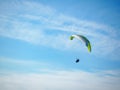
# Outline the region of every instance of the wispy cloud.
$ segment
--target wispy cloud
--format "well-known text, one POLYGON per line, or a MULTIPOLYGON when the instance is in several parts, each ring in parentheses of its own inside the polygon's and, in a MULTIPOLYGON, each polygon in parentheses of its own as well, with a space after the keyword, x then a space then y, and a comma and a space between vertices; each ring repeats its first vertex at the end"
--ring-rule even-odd
POLYGON ((10 58, 0 57, 0 62, 2 63, 6 63, 20 65, 45 65, 45 63, 40 62, 32 60, 26 61, 28 60, 20 60, 16 59, 18 60, 10 58))
POLYGON ((47 68, 49 68, 54 69, 52 68, 56 69, 55 68, 53 65, 53 63, 47 61, 46 63, 45 60, 29 60, 17 59, 2 57, 0 57, 0 74, 5 73, 10 73, 8 72, 12 73, 17 72, 21 73, 28 72, 26 73, 37 72, 35 73, 42 72, 46 72, 47 68))
POLYGON ((19 1, 21 2, 15 1, 17 2, 11 2, 8 6, 8 3, 1 4, 2 14, 0 14, 0 36, 2 36, 20 40, 27 41, 27 42, 39 45, 43 45, 54 48, 67 50, 71 49, 76 50, 79 46, 79 45, 76 41, 76 45, 74 42, 69 41, 69 36, 72 34, 81 34, 85 35, 90 39, 92 46, 92 53, 99 55, 111 55, 111 53, 114 57, 118 58, 119 54, 120 43, 118 38, 119 34, 119 33, 115 28, 111 26, 105 25, 95 22, 85 20, 81 20, 77 18, 68 16, 58 12, 58 11, 51 7, 43 4, 29 1, 19 1), (14 13, 14 14, 12 13, 13 11, 14 13), (12 8, 11 6, 12 4, 12 8))

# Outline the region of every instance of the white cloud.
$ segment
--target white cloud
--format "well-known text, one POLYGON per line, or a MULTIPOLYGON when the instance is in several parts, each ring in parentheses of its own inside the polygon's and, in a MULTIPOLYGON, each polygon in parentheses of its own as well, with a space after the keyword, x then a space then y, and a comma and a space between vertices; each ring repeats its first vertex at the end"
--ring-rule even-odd
POLYGON ((7 63, 13 67, 14 65, 18 67, 14 68, 15 71, 9 70, 8 71, 3 69, 0 70, 0 90, 38 90, 95 90, 119 90, 120 86, 119 87, 120 81, 120 70, 107 70, 99 71, 93 70, 92 72, 88 72, 81 70, 75 70, 77 69, 70 70, 60 69, 54 68, 57 66, 51 67, 53 66, 47 63, 42 63, 38 61, 32 60, 26 61, 28 60, 21 60, 11 59, 2 57, 0 58, 0 62, 1 64, 6 63, 7 65, 7 63), (27 68, 31 70, 32 71, 31 69, 34 69, 34 72, 24 72, 24 70, 21 74, 20 69, 18 72, 19 67, 23 67, 22 71, 23 70, 27 68), (42 69, 41 67, 42 65, 42 69))
POLYGON ((17 39, 29 42, 35 44, 40 45, 44 45, 49 47, 56 48, 62 50, 62 49, 69 50, 78 50, 77 48, 79 47, 78 43, 74 44, 74 41, 69 41, 69 36, 72 34, 79 33, 85 35, 90 39, 92 46, 92 53, 99 55, 108 55, 112 54, 114 57, 118 57, 119 55, 119 53, 120 43, 118 39, 119 33, 113 27, 106 25, 101 24, 96 22, 93 22, 85 20, 81 20, 77 18, 71 17, 58 12, 54 9, 49 6, 41 4, 42 3, 31 2, 29 1, 19 2, 15 1, 17 2, 11 3, 13 7, 9 7, 11 6, 10 4, 7 8, 5 4, 1 6, 4 12, 0 15, 0 22, 1 26, 0 31, 0 36, 2 36, 17 39), (50 34, 46 32, 55 32, 54 34, 50 34), (14 14, 10 13, 10 11, 15 13, 14 14), (6 10, 8 8, 9 11, 6 10))
MULTIPOLYGON (((120 77, 116 77, 107 75, 102 76, 96 73, 93 73, 81 71, 66 71, 58 70, 60 71, 49 70, 49 72, 51 71, 52 73, 42 73, 34 74, 36 73, 30 74, 26 74, 14 73, 10 74, 10 73, 3 76, 4 75, 0 75, 0 89, 3 90, 36 90, 119 90, 120 86, 119 87, 120 81, 120 77)), ((103 75, 105 73, 104 71, 103 75)))

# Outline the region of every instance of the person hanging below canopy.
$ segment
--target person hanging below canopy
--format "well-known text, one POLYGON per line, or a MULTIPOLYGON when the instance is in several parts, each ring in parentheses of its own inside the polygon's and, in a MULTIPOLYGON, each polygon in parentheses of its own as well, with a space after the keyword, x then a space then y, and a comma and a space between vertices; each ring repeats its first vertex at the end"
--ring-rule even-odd
POLYGON ((77 63, 81 60, 78 59, 76 59, 76 63, 77 63))

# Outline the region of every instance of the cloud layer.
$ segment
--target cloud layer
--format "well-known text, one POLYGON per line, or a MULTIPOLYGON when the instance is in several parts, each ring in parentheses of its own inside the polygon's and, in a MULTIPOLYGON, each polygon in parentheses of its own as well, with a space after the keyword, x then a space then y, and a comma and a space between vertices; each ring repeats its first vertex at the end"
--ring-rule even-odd
POLYGON ((39 90, 95 90, 119 90, 120 86, 119 87, 120 81, 120 71, 118 70, 109 70, 99 71, 93 70, 92 72, 88 72, 80 70, 73 70, 57 69, 58 66, 53 65, 47 62, 48 63, 43 63, 39 61, 35 61, 28 60, 30 61, 22 60, 18 60, 6 58, 2 58, 1 56, 0 61, 0 66, 3 68, 0 68, 0 90, 39 90), (4 65, 8 65, 9 63, 9 68, 7 69, 4 65), (10 68, 13 67, 13 70, 9 69, 10 68), (25 71, 27 68, 27 72, 25 71), (18 70, 21 69, 22 71, 18 70))
POLYGON ((120 43, 118 38, 119 34, 118 30, 115 30, 115 28, 113 26, 105 25, 95 22, 85 20, 81 20, 77 18, 71 17, 59 12, 53 8, 49 6, 34 2, 24 1, 14 1, 10 3, 10 4, 6 2, 2 2, 1 7, 0 22, 0 36, 2 36, 15 39, 22 40, 33 44, 42 45, 49 47, 55 48, 61 50, 61 49, 68 50, 78 50, 79 44, 77 41, 72 42, 69 40, 69 36, 73 34, 81 34, 86 36, 90 39, 92 46, 92 53, 94 53, 96 55, 110 55, 113 57, 119 58, 118 57, 119 55, 120 43))
POLYGON ((35 73, 27 74, 14 73, 10 74, 10 73, 3 76, 4 75, 0 75, 0 89, 3 90, 36 90, 82 90, 100 90, 119 90, 120 86, 119 85, 120 77, 118 77, 107 75, 109 73, 104 72, 105 75, 99 75, 101 74, 87 72, 81 71, 57 71, 49 70, 49 73, 43 73, 33 74, 35 73))
POLYGON ((120 81, 120 71, 118 70, 104 70, 100 71, 92 70, 92 72, 90 72, 74 69, 69 70, 61 68, 56 64, 51 63, 47 62, 41 62, 41 60, 24 60, 1 57, 0 58, 0 90, 40 90, 95 90, 119 90, 120 86, 119 87, 120 81))

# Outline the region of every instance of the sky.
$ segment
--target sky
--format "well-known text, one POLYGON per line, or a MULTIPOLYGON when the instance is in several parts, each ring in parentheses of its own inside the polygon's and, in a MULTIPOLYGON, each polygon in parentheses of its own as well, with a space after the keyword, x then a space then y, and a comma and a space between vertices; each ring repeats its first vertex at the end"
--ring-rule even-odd
POLYGON ((120 41, 120 19, 120 0, 0 0, 0 90, 119 90, 120 86, 120 41), (69 37, 74 34, 78 34, 83 35, 88 38, 91 44, 92 48, 91 54, 89 53, 84 43, 76 39, 70 41, 69 37), (77 58, 81 59, 79 63, 74 63, 77 58))

